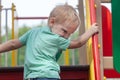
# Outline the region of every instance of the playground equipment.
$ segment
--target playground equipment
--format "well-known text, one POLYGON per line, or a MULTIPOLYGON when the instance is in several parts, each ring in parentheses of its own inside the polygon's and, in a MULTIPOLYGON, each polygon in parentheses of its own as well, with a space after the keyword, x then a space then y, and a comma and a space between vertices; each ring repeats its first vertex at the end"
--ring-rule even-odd
MULTIPOLYGON (((60 75, 62 80, 105 80, 111 78, 113 80, 117 78, 120 79, 119 68, 119 47, 119 38, 118 31, 119 33, 119 28, 117 27, 119 25, 119 14, 117 15, 115 14, 120 12, 119 11, 117 7, 119 6, 119 0, 118 1, 112 0, 112 10, 113 14, 112 16, 108 8, 104 6, 101 6, 101 2, 110 2, 110 0, 79 0, 78 11, 79 9, 80 16, 82 20, 82 25, 86 25, 87 27, 91 25, 92 23, 97 22, 101 27, 102 25, 102 29, 99 34, 100 35, 95 34, 88 42, 88 44, 83 48, 87 47, 87 49, 83 49, 88 51, 82 51, 82 53, 80 53, 80 59, 83 61, 81 61, 79 66, 66 66, 61 66, 61 71, 60 75), (83 3, 85 2, 86 15, 86 19, 84 19, 84 12, 83 3), (86 58, 84 57, 83 57, 86 52, 87 55, 87 60, 85 60, 86 58), (112 53, 114 57, 115 55, 114 59, 112 58, 112 53), (113 25, 112 24, 112 18, 113 20, 113 25), (114 60, 114 64, 112 64, 113 62, 112 61, 114 60), (115 68, 114 70, 113 65, 115 66, 115 68), (115 25, 117 24, 117 26, 115 25), (112 25, 113 27, 112 29, 112 25), (112 36, 113 33, 113 37, 112 36), (113 38, 113 42, 112 41, 113 38), (87 64, 86 62, 87 61, 87 64)), ((12 67, 8 68, 0 68, 0 77, 2 80, 6 80, 10 79, 15 80, 22 80, 23 78, 23 67, 12 67), (9 77, 4 77, 7 75, 9 75, 9 77)), ((47 19, 47 17, 14 17, 15 20, 20 20, 29 19, 27 20, 34 19, 47 19)), ((69 55, 68 56, 69 52, 67 49, 66 54, 67 52, 66 58, 67 56, 66 61, 65 63, 68 65, 69 63, 68 59, 69 55)), ((85 31, 85 27, 80 28, 84 31, 85 31)))
POLYGON ((120 40, 119 33, 120 29, 119 25, 120 27, 119 20, 120 16, 119 13, 120 15, 120 10, 118 10, 119 4, 120 1, 118 0, 115 1, 112 1, 112 13, 113 11, 112 16, 113 23, 112 26, 112 30, 113 34, 112 32, 113 38, 113 51, 114 55, 113 53, 114 58, 113 56, 114 67, 116 71, 120 73, 120 65, 119 60, 120 62, 120 57, 119 52, 120 54, 120 48, 119 50, 120 46, 119 43, 120 45, 120 40))
MULTIPOLYGON (((14 12, 13 12, 14 6, 12 5, 12 8, 2 8, 1 4, 0 4, 0 14, 1 14, 2 11, 5 11, 5 17, 6 19, 5 19, 5 28, 6 28, 5 34, 6 33, 6 42, 8 40, 8 11, 10 11, 11 10, 12 11, 12 17, 14 14, 13 14, 14 12)), ((1 39, 1 20, 0 20, 0 43, 1 43, 2 39, 1 39)), ((5 66, 7 66, 7 59, 8 57, 7 57, 7 54, 5 54, 5 66)), ((12 39, 14 38, 13 28, 12 28, 12 39)), ((14 56, 13 54, 14 54, 15 50, 11 52, 13 53, 12 55, 14 56)), ((12 27, 15 26, 12 24, 12 27)), ((14 63, 16 60, 13 60, 14 63)), ((12 21, 13 22, 13 20, 12 21)), ((1 16, 1 15, 0 15, 1 16)), ((1 17, 0 17, 1 18, 1 17)), ((14 59, 14 58, 13 58, 14 59)))
MULTIPOLYGON (((61 80, 89 80, 89 72, 88 74, 89 70, 89 66, 85 65, 83 66, 61 66, 61 70, 60 77, 61 75, 61 80)), ((1 80, 23 80, 23 67, 12 67, 6 68, 7 67, 3 68, 0 68, 0 76, 1 80), (7 74, 7 78, 6 76, 7 74)))
MULTIPOLYGON (((12 16, 11 14, 12 20, 11 19, 12 25, 11 23, 12 31, 11 29, 12 34, 10 35, 12 35, 11 39, 13 39, 17 38, 18 34, 18 25, 16 25, 16 21, 21 20, 37 20, 44 19, 48 19, 48 17, 18 17, 16 9, 16 7, 12 2, 12 7, 10 8, 2 8, 2 5, 0 8, 1 8, 1 12, 4 11, 5 11, 6 15, 5 14, 6 17, 5 22, 6 26, 5 24, 6 30, 6 42, 8 39, 8 17, 9 13, 8 15, 8 10, 11 11, 11 12, 12 16)), ((13 50, 11 54, 11 66, 13 66, 13 67, 17 66, 17 50, 13 50)), ((5 64, 6 62, 5 66, 7 66, 7 60, 8 62, 7 58, 7 54, 5 54, 5 64)), ((0 22, 0 24, 1 24, 1 23, 0 22)), ((1 27, 1 26, 0 25, 0 27, 1 27)), ((1 40, 1 39, 0 38, 0 40, 1 40)))

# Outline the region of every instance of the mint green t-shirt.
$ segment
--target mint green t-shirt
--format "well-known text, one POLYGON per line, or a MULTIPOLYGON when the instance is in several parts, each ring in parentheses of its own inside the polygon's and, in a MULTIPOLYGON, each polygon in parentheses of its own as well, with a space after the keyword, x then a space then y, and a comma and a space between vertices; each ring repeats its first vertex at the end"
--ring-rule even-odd
POLYGON ((59 36, 59 35, 52 33, 49 27, 39 27, 41 28, 36 28, 29 31, 19 38, 20 42, 24 45, 26 45, 25 63, 24 66, 24 77, 25 79, 30 78, 60 78, 59 74, 60 70, 60 68, 56 61, 57 61, 57 60, 56 56, 60 54, 61 54, 62 50, 65 50, 70 44, 70 40, 59 36))

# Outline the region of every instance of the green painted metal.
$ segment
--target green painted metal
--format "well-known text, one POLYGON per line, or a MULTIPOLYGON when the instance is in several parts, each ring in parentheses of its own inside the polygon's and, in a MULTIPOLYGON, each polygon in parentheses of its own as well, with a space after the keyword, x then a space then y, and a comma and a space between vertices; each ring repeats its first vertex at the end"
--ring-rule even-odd
POLYGON ((120 0, 112 0, 112 33, 113 39, 112 37, 113 41, 112 40, 113 43, 113 61, 115 70, 120 73, 120 0))

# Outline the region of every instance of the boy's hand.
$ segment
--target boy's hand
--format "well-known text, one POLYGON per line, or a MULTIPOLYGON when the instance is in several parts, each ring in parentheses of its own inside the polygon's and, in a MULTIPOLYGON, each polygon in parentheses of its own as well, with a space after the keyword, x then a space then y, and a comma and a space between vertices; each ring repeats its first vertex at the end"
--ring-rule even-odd
POLYGON ((100 29, 97 23, 96 23, 92 24, 92 25, 90 29, 94 34, 99 32, 99 28, 100 29))

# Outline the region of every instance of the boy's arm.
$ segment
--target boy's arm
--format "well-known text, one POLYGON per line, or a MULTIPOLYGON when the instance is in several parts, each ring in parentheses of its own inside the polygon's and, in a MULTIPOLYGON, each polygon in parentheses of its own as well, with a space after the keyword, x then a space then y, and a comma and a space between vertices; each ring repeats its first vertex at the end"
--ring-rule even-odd
POLYGON ((17 49, 23 46, 21 42, 20 43, 19 39, 13 39, 15 40, 11 40, 6 42, 2 44, 0 44, 0 53, 5 52, 12 50, 17 49))
POLYGON ((85 44, 91 36, 98 32, 99 30, 99 25, 98 27, 96 23, 92 25, 90 29, 88 29, 85 33, 80 36, 75 40, 72 40, 70 43, 69 49, 78 48, 85 44))

